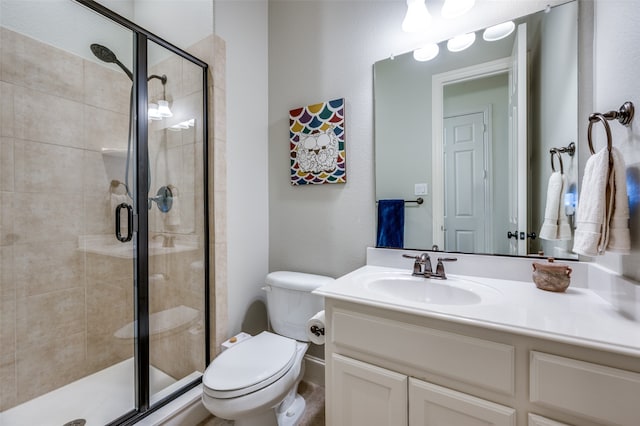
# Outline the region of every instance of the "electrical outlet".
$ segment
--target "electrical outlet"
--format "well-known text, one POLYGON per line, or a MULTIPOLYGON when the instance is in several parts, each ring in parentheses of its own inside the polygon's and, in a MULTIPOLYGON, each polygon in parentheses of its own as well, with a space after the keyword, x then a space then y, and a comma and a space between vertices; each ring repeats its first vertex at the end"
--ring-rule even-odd
POLYGON ((418 183, 414 185, 414 195, 428 195, 428 188, 427 183, 418 183))

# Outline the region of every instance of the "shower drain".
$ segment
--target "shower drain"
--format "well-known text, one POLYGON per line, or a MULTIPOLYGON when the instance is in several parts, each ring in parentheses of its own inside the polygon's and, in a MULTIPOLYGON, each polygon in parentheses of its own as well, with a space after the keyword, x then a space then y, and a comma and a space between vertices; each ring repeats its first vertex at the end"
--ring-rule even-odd
POLYGON ((84 419, 75 419, 63 425, 64 426, 83 426, 86 424, 86 420, 84 419))

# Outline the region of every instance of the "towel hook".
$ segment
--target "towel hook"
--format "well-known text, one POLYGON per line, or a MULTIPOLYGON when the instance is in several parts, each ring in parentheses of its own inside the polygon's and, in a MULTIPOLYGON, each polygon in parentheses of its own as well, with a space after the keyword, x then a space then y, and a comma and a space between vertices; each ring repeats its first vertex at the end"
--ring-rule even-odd
POLYGON ((554 162, 554 156, 558 156, 557 157, 559 161, 560 168, 560 172, 563 176, 564 172, 563 167, 563 163, 561 155, 556 149, 552 149, 550 150, 551 158, 551 167, 553 172, 556 172, 556 170, 554 162))
POLYGON ((612 148, 612 137, 610 127, 604 114, 597 113, 593 113, 589 116, 588 135, 588 142, 590 151, 592 155, 596 153, 593 147, 592 136, 592 127, 595 122, 600 121, 604 125, 607 137, 607 148, 610 152, 612 148))

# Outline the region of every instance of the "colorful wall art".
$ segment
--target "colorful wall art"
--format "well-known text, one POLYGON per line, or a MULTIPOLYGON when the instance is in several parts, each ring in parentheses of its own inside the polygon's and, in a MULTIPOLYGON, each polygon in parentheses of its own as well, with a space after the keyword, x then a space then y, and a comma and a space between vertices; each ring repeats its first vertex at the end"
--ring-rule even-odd
POLYGON ((346 162, 344 112, 344 98, 294 109, 290 111, 290 149, 291 185, 346 183, 346 162))

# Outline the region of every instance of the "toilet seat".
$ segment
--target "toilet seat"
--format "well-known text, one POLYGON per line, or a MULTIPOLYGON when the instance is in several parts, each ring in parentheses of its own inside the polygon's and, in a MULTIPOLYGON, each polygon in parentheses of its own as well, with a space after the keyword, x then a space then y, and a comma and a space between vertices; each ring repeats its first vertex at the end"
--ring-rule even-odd
POLYGON ((230 348, 215 358, 206 370, 203 376, 204 393, 214 398, 225 399, 239 397, 262 389, 278 380, 288 372, 296 361, 296 340, 268 332, 263 332, 258 335, 230 348))

